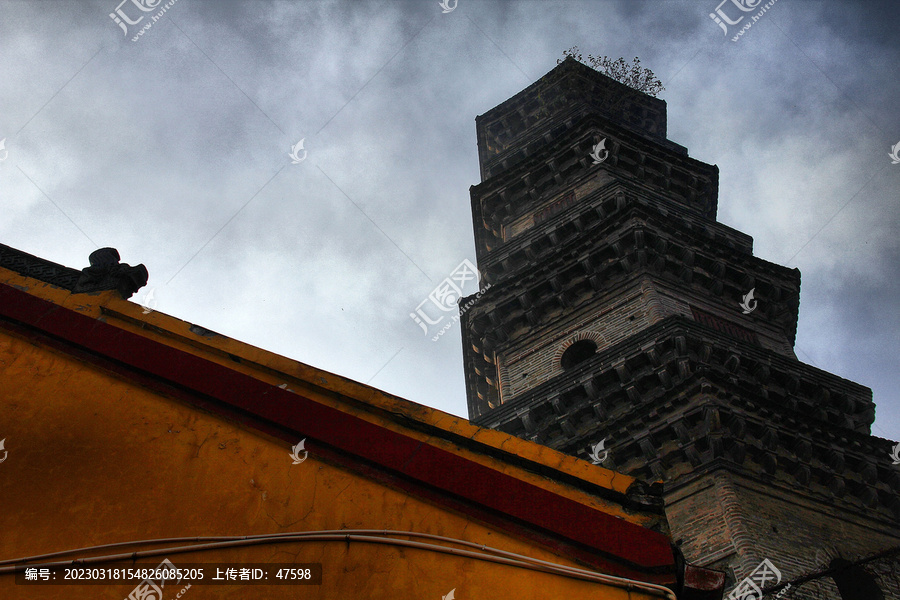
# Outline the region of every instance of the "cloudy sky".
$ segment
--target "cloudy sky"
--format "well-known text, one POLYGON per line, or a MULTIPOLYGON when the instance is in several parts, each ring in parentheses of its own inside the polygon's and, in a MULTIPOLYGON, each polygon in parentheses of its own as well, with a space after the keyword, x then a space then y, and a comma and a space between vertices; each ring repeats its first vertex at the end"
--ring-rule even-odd
MULTIPOLYGON (((83 268, 94 248, 113 245, 126 263, 147 265, 151 282, 134 299, 143 303, 150 289, 156 309, 252 344, 457 415, 466 416, 459 324, 433 342, 408 315, 463 259, 475 260, 468 186, 479 183, 474 119, 539 78, 574 44, 585 53, 639 59, 664 82, 669 138, 720 169, 719 221, 754 236, 756 256, 802 270, 800 320, 796 348, 800 360, 872 388, 878 408, 874 434, 900 439, 900 241, 900 167, 887 156, 900 139, 900 2, 779 0, 736 41, 710 18, 719 0, 587 2, 461 0, 446 14, 436 0, 267 1, 177 0, 154 22, 165 3, 156 0, 0 1, 0 136, 8 153, 0 150, 0 242, 71 267, 83 268), (116 8, 136 25, 114 22, 116 8)), ((740 13, 730 2, 721 9, 733 19, 740 13)))

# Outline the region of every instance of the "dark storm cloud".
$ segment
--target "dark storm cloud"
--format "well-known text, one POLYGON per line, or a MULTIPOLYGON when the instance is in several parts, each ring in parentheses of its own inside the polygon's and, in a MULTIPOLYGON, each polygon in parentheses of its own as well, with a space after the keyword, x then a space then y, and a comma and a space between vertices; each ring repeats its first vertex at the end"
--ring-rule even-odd
POLYGON ((7 138, 8 159, 0 163, 0 241, 72 267, 83 267, 95 244, 117 246, 126 262, 147 264, 159 309, 233 337, 456 414, 465 414, 459 327, 432 343, 408 315, 463 258, 475 259, 468 187, 479 182, 474 120, 554 67, 563 50, 578 44, 584 53, 639 59, 665 82, 670 139, 688 147, 691 156, 720 167, 719 219, 754 236, 757 256, 803 270, 798 347, 800 359, 873 388, 879 408, 875 434, 900 438, 898 283, 899 165, 891 165, 886 153, 900 138, 900 50, 895 40, 900 11, 896 2, 820 2, 780 0, 735 43, 709 17, 718 1, 581 2, 460 0, 454 12, 442 14, 437 1, 303 2, 179 0, 135 43, 108 16, 119 2, 0 2, 0 139, 7 138), (308 157, 294 166, 287 153, 303 137, 308 157))

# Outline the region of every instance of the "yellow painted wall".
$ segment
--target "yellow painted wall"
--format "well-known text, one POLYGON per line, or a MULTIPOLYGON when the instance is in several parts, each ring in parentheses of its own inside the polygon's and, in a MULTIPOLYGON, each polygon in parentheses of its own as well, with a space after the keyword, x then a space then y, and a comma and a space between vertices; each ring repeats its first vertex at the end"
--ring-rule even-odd
MULTIPOLYGON (((114 542, 181 536, 238 535, 345 528, 411 530, 464 539, 559 563, 560 559, 548 551, 325 462, 313 455, 300 465, 293 465, 287 445, 144 389, 94 367, 0 330, 0 439, 5 438, 8 454, 0 469, 0 560, 114 542)), ((321 562, 324 568, 322 586, 192 586, 181 598, 409 598, 440 599, 455 587, 457 599, 604 598, 614 599, 651 597, 593 583, 418 550, 354 543, 290 543, 167 556, 176 565, 189 562, 321 562)), ((11 575, 1 575, 1 598, 126 598, 132 585, 25 587, 14 585, 11 575)), ((173 587, 166 600, 182 589, 173 587)), ((155 547, 144 545, 127 551, 155 547)))

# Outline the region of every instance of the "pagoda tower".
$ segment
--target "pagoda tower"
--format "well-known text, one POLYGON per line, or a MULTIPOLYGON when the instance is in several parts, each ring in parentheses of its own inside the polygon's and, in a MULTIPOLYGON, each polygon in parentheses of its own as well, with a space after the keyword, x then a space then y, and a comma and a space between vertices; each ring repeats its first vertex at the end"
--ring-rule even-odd
POLYGON ((470 189, 477 259, 483 293, 461 318, 469 417, 473 423, 507 432, 646 480, 664 482, 666 511, 673 538, 689 562, 728 573, 727 590, 756 585, 782 597, 868 600, 900 597, 900 495, 900 467, 892 464, 892 443, 869 434, 876 413, 870 389, 798 361, 794 352, 801 273, 753 256, 752 237, 717 222, 718 168, 689 157, 687 149, 666 139, 666 102, 634 90, 569 57, 534 84, 476 119, 481 182, 470 189))

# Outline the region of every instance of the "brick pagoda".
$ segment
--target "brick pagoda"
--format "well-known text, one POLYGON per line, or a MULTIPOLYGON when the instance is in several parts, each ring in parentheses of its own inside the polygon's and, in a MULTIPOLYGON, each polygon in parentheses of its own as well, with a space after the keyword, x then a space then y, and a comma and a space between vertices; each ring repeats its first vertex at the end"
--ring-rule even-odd
POLYGON ((730 573, 728 589, 752 573, 765 558, 781 572, 780 586, 793 582, 786 598, 867 599, 900 597, 894 550, 900 543, 900 467, 891 464, 892 443, 869 434, 876 413, 870 389, 798 361, 794 351, 800 288, 800 272, 752 256, 752 237, 717 222, 718 168, 689 157, 685 148, 666 139, 666 102, 630 89, 569 57, 536 83, 475 120, 482 182, 470 189, 478 265, 485 294, 461 318, 469 417, 476 424, 501 430, 589 460, 592 448, 604 467, 665 484, 665 510, 674 539, 690 562, 730 573))

